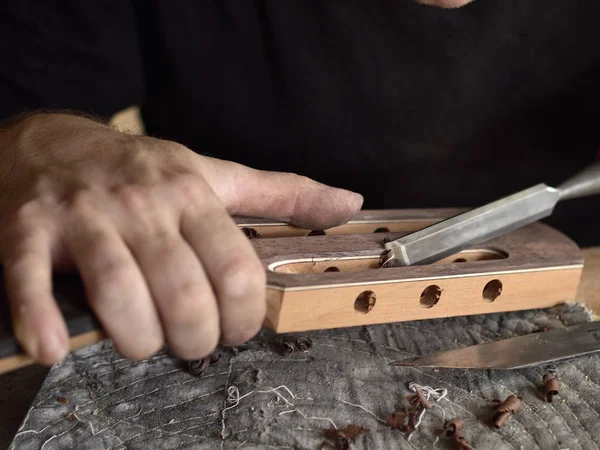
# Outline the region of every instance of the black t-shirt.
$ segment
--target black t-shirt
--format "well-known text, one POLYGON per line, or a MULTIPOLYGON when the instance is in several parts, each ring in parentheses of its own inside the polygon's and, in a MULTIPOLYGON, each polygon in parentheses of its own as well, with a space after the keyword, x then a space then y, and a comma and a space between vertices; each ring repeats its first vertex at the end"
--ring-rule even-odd
MULTIPOLYGON (((365 208, 382 208, 476 206, 540 182, 557 184, 592 161, 600 144, 600 41, 598 37, 600 2, 593 0, 479 0, 459 10, 442 10, 406 0, 335 1, 253 0, 110 0, 63 1, 5 0, 0 15, 0 118, 34 108, 76 109, 107 117, 128 106, 141 105, 148 134, 181 142, 197 152, 263 169, 297 172, 325 183, 358 191, 365 196, 365 208)), ((583 245, 600 244, 598 224, 600 197, 561 203, 549 221, 583 245)))

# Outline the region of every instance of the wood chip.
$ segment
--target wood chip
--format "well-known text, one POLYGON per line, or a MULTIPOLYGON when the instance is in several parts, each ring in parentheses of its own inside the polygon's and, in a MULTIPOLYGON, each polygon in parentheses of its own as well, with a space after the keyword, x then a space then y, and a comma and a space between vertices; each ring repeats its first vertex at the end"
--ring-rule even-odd
MULTIPOLYGON (((344 429, 327 429, 323 430, 324 437, 332 441, 333 441, 335 450, 348 450, 350 444, 360 435, 370 430, 367 429, 360 426, 350 424, 344 429)), ((323 441, 321 449, 328 443, 324 442, 323 441)))
POLYGON ((386 418, 386 422, 391 428, 399 430, 404 430, 406 419, 406 414, 403 412, 395 412, 386 418))
POLYGON ((542 388, 542 392, 545 398, 546 402, 551 403, 553 396, 558 395, 560 386, 559 380, 555 373, 550 372, 546 372, 543 377, 544 386, 542 388))
POLYGON ((211 359, 209 355, 208 357, 198 360, 188 361, 188 370, 191 374, 195 376, 201 376, 210 365, 210 361, 211 359))
POLYGON ((464 428, 464 421, 459 418, 454 418, 447 420, 444 424, 444 434, 448 437, 452 437, 456 435, 460 435, 460 431, 464 428))
POLYGON ((458 450, 472 450, 472 448, 466 440, 462 435, 460 435, 455 437, 454 441, 455 445, 458 450))
POLYGON ((211 355, 210 360, 210 364, 216 364, 221 358, 221 353, 219 350, 215 350, 211 355))
POLYGON ((511 395, 502 402, 496 401, 496 406, 492 418, 493 423, 495 428, 499 429, 503 427, 512 415, 519 411, 522 407, 522 403, 521 398, 515 395, 511 395))
POLYGON ((419 401, 422 406, 427 409, 431 409, 432 408, 431 404, 427 399, 423 393, 422 390, 417 387, 415 387, 416 390, 416 394, 419 401))
POLYGON ((288 356, 294 352, 295 350, 295 342, 292 340, 288 338, 282 338, 279 342, 279 346, 281 354, 284 356, 288 356))
POLYGON ((300 351, 303 352, 307 352, 312 346, 312 342, 310 338, 306 337, 300 337, 296 339, 295 344, 296 348, 300 351))
POLYGON ((420 409, 419 412, 408 416, 408 421, 405 427, 404 431, 408 433, 411 433, 416 430, 416 423, 415 421, 417 417, 418 413, 420 414, 420 409))
POLYGON ((58 397, 57 400, 59 403, 64 404, 68 404, 69 402, 68 398, 64 397, 58 397))
POLYGON ((455 448, 459 450, 472 450, 468 442, 462 434, 462 430, 464 429, 464 421, 459 418, 453 418, 444 422, 444 432, 445 436, 451 438, 455 448))
POLYGON ((417 419, 421 414, 424 409, 431 409, 432 405, 419 387, 414 386, 416 390, 414 394, 407 394, 405 397, 409 403, 410 406, 403 411, 395 412, 386 418, 386 423, 392 428, 408 433, 415 431, 417 419))
POLYGON ((416 428, 416 419, 423 409, 419 404, 417 408, 411 407, 408 412, 396 412, 392 414, 386 418, 386 422, 391 428, 407 433, 412 433, 416 428))

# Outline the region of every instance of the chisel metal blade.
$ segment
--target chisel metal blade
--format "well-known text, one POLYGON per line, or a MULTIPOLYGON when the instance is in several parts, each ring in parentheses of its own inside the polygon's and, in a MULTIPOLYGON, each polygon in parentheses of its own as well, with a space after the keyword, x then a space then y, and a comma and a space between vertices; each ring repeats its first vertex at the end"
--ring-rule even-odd
POLYGON ((600 194, 600 160, 598 160, 554 189, 542 183, 467 212, 437 223, 396 240, 386 243, 387 254, 382 257, 382 267, 405 266, 431 263, 470 247, 487 241, 493 238, 544 218, 551 215, 557 202, 563 200, 600 194))
POLYGON ((556 204, 560 198, 560 191, 542 183, 491 203, 439 222, 384 245, 388 252, 383 259, 383 267, 418 265, 431 263, 475 245, 485 242, 491 239, 551 215, 556 204))
POLYGON ((475 345, 458 349, 445 351, 411 360, 391 362, 391 366, 402 366, 473 369, 515 369, 544 364, 548 364, 600 351, 600 321, 582 324, 511 338, 490 343, 475 345))

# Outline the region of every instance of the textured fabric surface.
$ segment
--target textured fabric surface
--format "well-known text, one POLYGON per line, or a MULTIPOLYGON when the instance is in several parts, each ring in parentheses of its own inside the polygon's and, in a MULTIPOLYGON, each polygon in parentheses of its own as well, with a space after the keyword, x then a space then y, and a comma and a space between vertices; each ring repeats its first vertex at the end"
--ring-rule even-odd
POLYGON ((422 321, 306 333, 314 343, 308 353, 295 352, 284 358, 278 351, 274 335, 266 330, 245 346, 223 350, 222 358, 197 377, 182 369, 182 363, 165 352, 140 363, 122 359, 107 341, 79 350, 50 372, 12 444, 13 449, 164 449, 187 448, 264 448, 321 449, 323 429, 357 424, 370 430, 357 438, 350 448, 451 449, 453 444, 441 434, 444 418, 461 417, 465 422, 464 434, 474 449, 596 449, 600 447, 600 355, 588 356, 553 364, 561 379, 560 393, 549 405, 540 398, 539 389, 546 366, 512 371, 421 369, 388 366, 389 361, 530 333, 541 328, 555 328, 591 320, 582 306, 570 305, 552 309, 422 321), (434 404, 410 438, 384 424, 387 416, 399 408, 410 382, 447 390, 447 396, 434 404), (523 398, 523 408, 499 431, 489 425, 493 399, 504 399, 513 392, 523 398))

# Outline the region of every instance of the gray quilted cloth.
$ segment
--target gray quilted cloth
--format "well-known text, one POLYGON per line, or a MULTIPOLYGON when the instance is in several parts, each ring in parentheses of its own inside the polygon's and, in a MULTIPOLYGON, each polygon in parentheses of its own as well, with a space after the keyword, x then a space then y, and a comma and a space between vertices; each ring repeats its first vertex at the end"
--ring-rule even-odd
POLYGON ((306 333, 314 343, 308 353, 297 352, 285 357, 277 352, 274 335, 266 330, 245 346, 224 350, 220 361, 210 366, 202 376, 194 376, 183 370, 180 362, 165 352, 140 363, 122 359, 107 341, 76 351, 64 363, 52 369, 13 442, 12 449, 215 449, 224 448, 319 449, 324 440, 322 430, 354 424, 370 429, 355 440, 350 449, 451 449, 454 444, 441 434, 444 418, 461 417, 465 422, 464 435, 474 449, 514 450, 525 449, 598 449, 600 445, 600 356, 587 356, 554 365, 562 381, 559 395, 549 405, 540 399, 538 391, 546 366, 513 371, 440 370, 390 367, 388 361, 529 333, 540 328, 554 328, 591 320, 583 306, 569 304, 555 309, 431 320, 306 333), (447 391, 447 395, 428 410, 411 438, 385 424, 386 417, 400 407, 410 382, 447 391), (488 425, 494 399, 505 399, 511 392, 523 397, 523 408, 499 431, 488 425))

